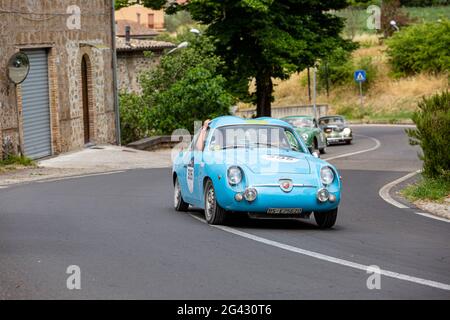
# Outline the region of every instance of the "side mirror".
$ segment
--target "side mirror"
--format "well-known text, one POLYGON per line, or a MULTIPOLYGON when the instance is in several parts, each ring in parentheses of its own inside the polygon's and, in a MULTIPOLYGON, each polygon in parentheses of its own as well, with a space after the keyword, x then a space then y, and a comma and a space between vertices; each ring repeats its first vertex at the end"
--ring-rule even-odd
POLYGON ((312 153, 313 157, 318 158, 320 158, 320 153, 316 151, 315 151, 313 152, 312 153))

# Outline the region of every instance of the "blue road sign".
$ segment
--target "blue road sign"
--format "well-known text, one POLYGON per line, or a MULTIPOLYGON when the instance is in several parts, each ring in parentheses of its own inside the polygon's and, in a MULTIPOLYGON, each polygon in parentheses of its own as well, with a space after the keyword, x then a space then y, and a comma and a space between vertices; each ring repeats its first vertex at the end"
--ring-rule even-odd
POLYGON ((354 78, 356 82, 363 82, 367 80, 366 71, 364 70, 356 70, 354 74, 354 78))

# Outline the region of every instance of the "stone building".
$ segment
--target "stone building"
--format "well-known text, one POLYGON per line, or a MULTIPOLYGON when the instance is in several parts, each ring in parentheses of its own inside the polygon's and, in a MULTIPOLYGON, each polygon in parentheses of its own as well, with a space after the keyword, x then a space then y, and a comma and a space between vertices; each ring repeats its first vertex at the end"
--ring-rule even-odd
POLYGON ((84 147, 88 144, 116 143, 116 114, 113 48, 113 0, 29 0, 25 1, 9 0, 0 0, 0 137, 1 141, 0 156, 7 150, 20 151, 32 158, 40 158, 84 147), (17 85, 11 82, 7 74, 9 60, 17 51, 27 54, 30 64, 30 71, 25 81, 17 85))
POLYGON ((163 10, 154 10, 143 6, 140 1, 136 1, 137 3, 127 7, 122 8, 116 11, 116 21, 125 20, 134 22, 146 28, 154 30, 163 31, 165 27, 164 22, 165 19, 163 10))
POLYGON ((151 68, 157 64, 166 49, 171 49, 175 47, 175 45, 169 42, 162 41, 133 39, 117 38, 117 58, 118 86, 120 92, 135 93, 141 93, 141 87, 139 83, 139 77, 142 72, 151 68))

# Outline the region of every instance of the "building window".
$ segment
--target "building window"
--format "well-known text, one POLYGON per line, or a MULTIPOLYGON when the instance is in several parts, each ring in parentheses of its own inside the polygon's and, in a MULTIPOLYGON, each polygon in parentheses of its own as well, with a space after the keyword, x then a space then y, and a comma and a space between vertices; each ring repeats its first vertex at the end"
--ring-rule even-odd
POLYGON ((154 14, 152 13, 150 14, 148 14, 148 28, 154 29, 154 14))
POLYGON ((139 13, 135 14, 137 15, 137 23, 140 24, 141 24, 141 14, 139 13))

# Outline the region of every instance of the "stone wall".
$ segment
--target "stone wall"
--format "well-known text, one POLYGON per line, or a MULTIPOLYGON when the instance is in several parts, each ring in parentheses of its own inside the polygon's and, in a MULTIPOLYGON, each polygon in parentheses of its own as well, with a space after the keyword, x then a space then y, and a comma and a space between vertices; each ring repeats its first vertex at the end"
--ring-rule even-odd
POLYGON ((117 57, 118 81, 119 92, 126 92, 141 93, 142 89, 139 83, 139 77, 142 72, 151 68, 155 66, 159 62, 162 52, 161 50, 152 52, 152 57, 146 57, 143 51, 128 51, 118 52, 117 57))
POLYGON ((91 143, 115 143, 115 116, 113 86, 111 17, 112 1, 108 0, 29 0, 25 1, 9 0, 0 0, 0 27, 0 141, 13 141, 17 152, 19 141, 19 136, 23 131, 21 125, 21 85, 16 86, 7 79, 6 67, 9 59, 14 53, 24 49, 44 48, 48 50, 51 125, 52 141, 52 153, 56 154, 84 147, 84 131, 81 84, 81 62, 84 55, 87 59, 90 66, 88 73, 89 83, 89 109, 91 132, 91 143), (19 117, 15 111, 19 109, 19 117))

